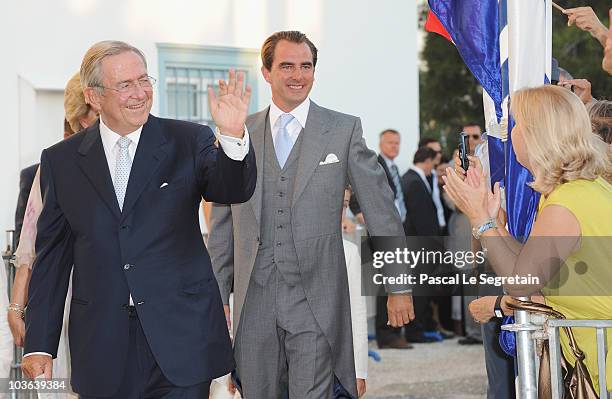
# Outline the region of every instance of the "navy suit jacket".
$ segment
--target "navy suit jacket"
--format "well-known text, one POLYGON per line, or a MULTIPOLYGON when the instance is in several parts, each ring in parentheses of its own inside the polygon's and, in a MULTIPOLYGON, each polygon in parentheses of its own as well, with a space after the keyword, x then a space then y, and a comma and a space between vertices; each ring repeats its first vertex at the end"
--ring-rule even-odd
POLYGON ((119 387, 125 368, 128 339, 129 317, 125 307, 131 293, 146 338, 160 368, 168 380, 179 386, 189 386, 226 374, 234 368, 232 350, 219 291, 199 228, 198 211, 201 198, 220 203, 245 203, 252 195, 256 182, 256 164, 252 147, 243 162, 231 160, 215 143, 215 137, 208 126, 150 116, 143 128, 133 163, 122 213, 118 205, 97 124, 43 151, 41 157, 41 186, 44 206, 38 222, 37 256, 31 277, 26 325, 25 352, 46 352, 56 356, 70 272, 74 267, 69 332, 72 368, 72 387, 78 393, 89 396, 105 396, 113 394, 119 387))

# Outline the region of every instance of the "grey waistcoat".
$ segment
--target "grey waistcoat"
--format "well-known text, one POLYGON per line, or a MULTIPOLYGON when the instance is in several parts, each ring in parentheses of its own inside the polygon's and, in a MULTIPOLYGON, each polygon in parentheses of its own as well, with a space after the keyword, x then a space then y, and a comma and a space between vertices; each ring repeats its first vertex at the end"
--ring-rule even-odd
POLYGON ((263 179, 261 225, 261 237, 260 246, 253 270, 252 278, 261 285, 265 285, 273 271, 277 268, 286 282, 292 285, 298 284, 300 280, 300 275, 297 255, 293 239, 291 224, 291 206, 298 161, 303 134, 303 129, 298 137, 283 168, 280 168, 276 155, 269 121, 267 119, 264 140, 263 179))

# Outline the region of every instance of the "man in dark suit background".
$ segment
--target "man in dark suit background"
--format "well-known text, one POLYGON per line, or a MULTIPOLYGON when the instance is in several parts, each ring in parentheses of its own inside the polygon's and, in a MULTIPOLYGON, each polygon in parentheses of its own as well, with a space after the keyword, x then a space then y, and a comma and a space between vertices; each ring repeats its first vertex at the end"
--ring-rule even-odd
MULTIPOLYGON (((432 195, 437 211, 438 222, 441 227, 441 231, 440 235, 448 236, 448 228, 447 224, 452 212, 442 199, 442 179, 438 173, 438 169, 443 162, 442 145, 438 139, 430 137, 424 137, 419 140, 418 148, 424 147, 428 147, 435 151, 436 155, 434 159, 434 168, 429 176, 426 176, 429 186, 433 188, 432 195)), ((452 318, 452 304, 450 295, 440 295, 431 298, 437 307, 437 312, 440 325, 439 331, 444 339, 455 337, 453 332, 454 326, 452 318)))
POLYGON ((438 220, 437 209, 432 196, 433 189, 429 182, 428 176, 431 176, 435 166, 436 152, 428 147, 421 147, 416 152, 413 159, 413 166, 402 176, 401 181, 407 211, 404 226, 407 235, 414 236, 438 236, 441 232, 441 227, 438 220))
POLYGON ((218 98, 209 88, 209 100, 220 146, 215 146, 215 136, 208 126, 150 116, 154 80, 147 73, 145 57, 140 50, 124 42, 106 41, 97 43, 88 50, 81 67, 81 80, 88 103, 100 113, 100 120, 88 129, 43 151, 41 158, 41 188, 44 204, 38 223, 37 254, 30 284, 23 370, 28 377, 51 377, 52 357, 56 355, 70 271, 74 268, 72 301, 69 330, 72 370, 72 388, 82 398, 107 397, 124 399, 146 397, 207 398, 210 380, 227 373, 235 367, 219 291, 199 229, 198 210, 201 198, 222 203, 237 203, 249 200, 256 182, 256 165, 245 127, 250 91, 242 89, 244 75, 231 72, 226 93, 218 98))
POLYGON ((17 248, 22 228, 29 195, 39 164, 37 163, 23 169, 20 173, 19 192, 15 215, 15 244, 14 248, 17 248))
MULTIPOLYGON (((404 229, 407 236, 434 237, 442 234, 443 227, 440 223, 438 217, 438 211, 433 197, 434 191, 429 179, 435 167, 437 152, 428 146, 418 148, 413 159, 413 166, 402 176, 401 183, 406 205, 406 217, 404 223, 404 229)), ((437 333, 438 324, 434 321, 430 296, 420 295, 414 295, 415 318, 414 322, 405 327, 406 338, 407 342, 433 342, 441 340, 442 336, 437 333), (433 331, 436 335, 429 336, 433 331)))

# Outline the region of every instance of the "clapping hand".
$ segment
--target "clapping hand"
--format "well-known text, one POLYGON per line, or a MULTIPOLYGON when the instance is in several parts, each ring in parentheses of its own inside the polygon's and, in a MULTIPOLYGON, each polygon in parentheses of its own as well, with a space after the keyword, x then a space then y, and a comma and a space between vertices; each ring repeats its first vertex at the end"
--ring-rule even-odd
POLYGON ((212 117, 222 134, 239 138, 243 138, 245 122, 248 114, 248 107, 252 91, 248 83, 243 91, 245 76, 244 72, 236 72, 230 68, 228 83, 223 80, 219 80, 219 92, 218 97, 212 87, 208 87, 208 101, 212 117))
POLYGON ((470 219, 472 226, 478 225, 489 219, 496 219, 498 214, 501 202, 501 196, 499 183, 495 184, 493 194, 488 188, 486 181, 486 176, 483 172, 482 167, 478 159, 474 157, 470 157, 470 166, 463 182, 461 178, 451 167, 447 168, 447 175, 442 177, 445 183, 444 188, 460 210, 470 219))

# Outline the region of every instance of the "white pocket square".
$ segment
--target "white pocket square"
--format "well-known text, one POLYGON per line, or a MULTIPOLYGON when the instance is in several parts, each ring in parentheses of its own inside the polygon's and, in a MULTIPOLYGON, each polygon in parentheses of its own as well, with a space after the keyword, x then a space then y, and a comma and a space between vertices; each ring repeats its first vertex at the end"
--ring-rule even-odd
POLYGON ((325 165, 329 164, 338 163, 339 161, 338 157, 335 154, 331 153, 326 156, 325 160, 320 162, 319 165, 325 165))
POLYGON ((167 184, 169 183, 165 182, 161 184, 160 189, 165 187, 169 185, 167 184))

